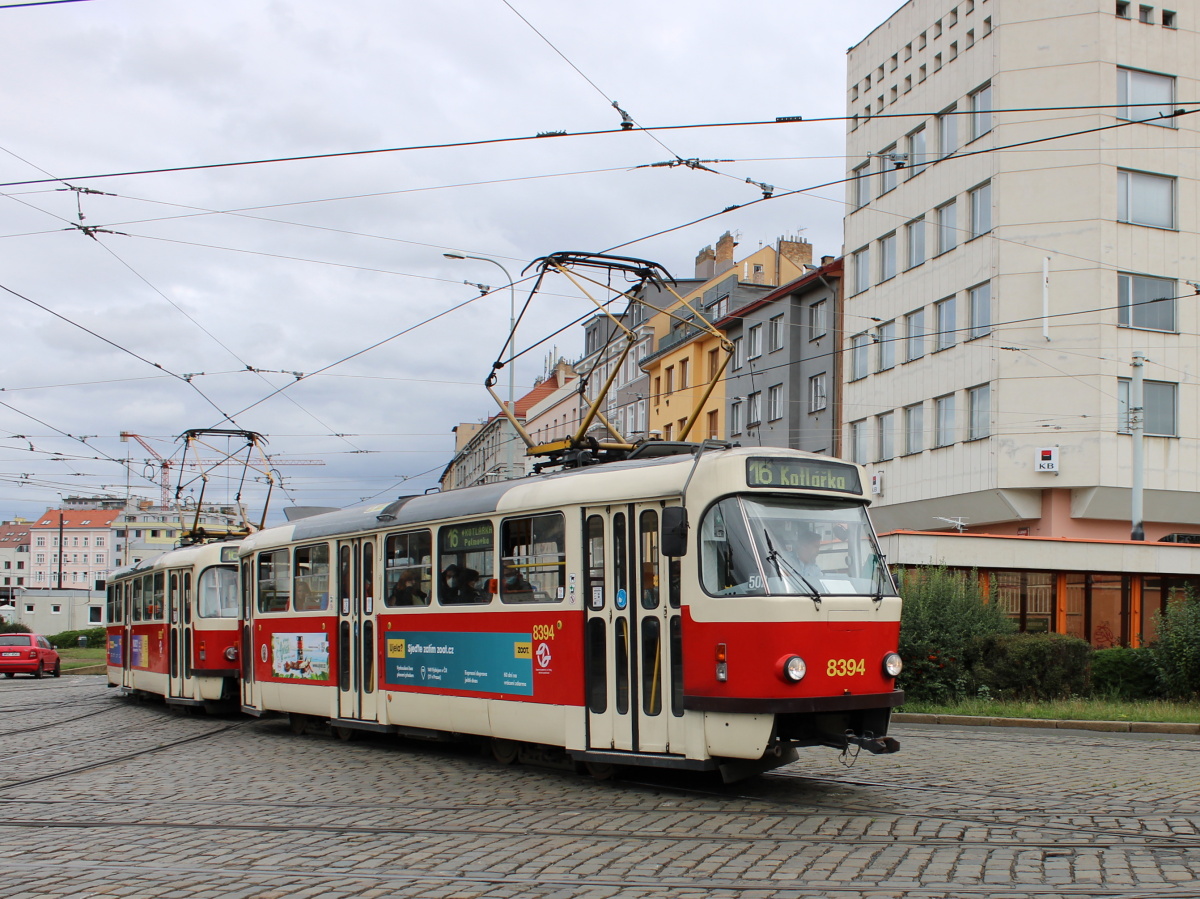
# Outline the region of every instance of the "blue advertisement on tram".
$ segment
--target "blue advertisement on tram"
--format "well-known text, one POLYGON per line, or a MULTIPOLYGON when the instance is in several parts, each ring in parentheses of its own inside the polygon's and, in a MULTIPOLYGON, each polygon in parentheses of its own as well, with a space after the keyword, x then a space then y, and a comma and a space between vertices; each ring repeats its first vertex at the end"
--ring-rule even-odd
POLYGON ((394 686, 424 687, 529 696, 533 696, 533 646, 530 633, 395 632, 389 631, 386 635, 386 654, 385 683, 394 686))

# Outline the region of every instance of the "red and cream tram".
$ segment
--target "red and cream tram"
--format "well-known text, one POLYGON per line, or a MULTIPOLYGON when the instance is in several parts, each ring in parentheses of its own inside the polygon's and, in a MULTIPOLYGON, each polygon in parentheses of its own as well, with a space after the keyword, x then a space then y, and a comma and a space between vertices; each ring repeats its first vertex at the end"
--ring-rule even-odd
POLYGON ((117 570, 107 581, 107 664, 109 684, 127 692, 160 695, 170 704, 194 706, 237 700, 239 627, 237 587, 238 543, 220 541, 174 549, 155 558, 117 570))
MULTIPOLYGON (((432 736, 455 734, 488 737, 498 758, 511 760, 523 745, 559 747, 597 771, 625 763, 721 771, 730 779, 794 760, 797 747, 859 745, 873 752, 894 752, 898 744, 886 735, 892 708, 904 700, 897 688, 900 602, 867 517, 863 473, 859 466, 789 449, 705 447, 684 454, 639 458, 322 514, 254 533, 241 541, 242 708, 252 714, 287 712, 298 728, 317 718, 348 734, 356 729, 432 736)), ((146 677, 166 678, 163 620, 149 625, 125 618, 126 639, 159 640, 158 655, 142 649, 146 677)), ((147 618, 159 567, 124 601, 147 618)), ((144 669, 116 667, 135 687, 144 669)))

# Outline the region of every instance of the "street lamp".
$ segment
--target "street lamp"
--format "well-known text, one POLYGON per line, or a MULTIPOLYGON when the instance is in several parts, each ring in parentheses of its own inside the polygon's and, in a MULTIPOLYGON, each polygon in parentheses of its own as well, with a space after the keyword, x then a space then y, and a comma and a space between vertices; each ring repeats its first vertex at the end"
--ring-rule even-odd
MULTIPOLYGON (((443 254, 445 258, 457 260, 471 259, 490 263, 496 265, 504 273, 510 294, 510 333, 508 339, 508 360, 507 365, 509 370, 508 385, 508 402, 509 410, 515 418, 515 402, 514 360, 515 356, 515 287, 513 279, 506 268, 496 260, 486 257, 448 252, 443 254)), ((511 477, 513 465, 511 451, 513 446, 510 439, 508 451, 506 455, 508 459, 508 472, 511 477)))

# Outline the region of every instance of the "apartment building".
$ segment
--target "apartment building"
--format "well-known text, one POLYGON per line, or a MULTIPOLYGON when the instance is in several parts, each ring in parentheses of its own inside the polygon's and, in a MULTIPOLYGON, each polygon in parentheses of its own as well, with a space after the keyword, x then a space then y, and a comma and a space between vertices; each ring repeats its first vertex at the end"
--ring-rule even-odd
POLYGON ((1197 96, 1199 3, 1173 0, 1171 9, 1111 0, 911 0, 848 52, 847 131, 844 453, 869 466, 878 494, 873 514, 880 529, 932 530, 959 520, 968 530, 1046 537, 1129 538, 1133 476, 1130 400, 1135 354, 1144 354, 1145 539, 1200 532, 1200 386, 1196 381, 1197 292, 1200 165, 1196 153, 1198 112, 1175 104, 1197 96))

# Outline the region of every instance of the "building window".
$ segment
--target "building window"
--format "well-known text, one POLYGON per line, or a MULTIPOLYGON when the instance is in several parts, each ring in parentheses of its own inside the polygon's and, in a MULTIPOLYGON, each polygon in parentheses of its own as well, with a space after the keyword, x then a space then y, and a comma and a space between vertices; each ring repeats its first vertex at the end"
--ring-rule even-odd
POLYGON ((1162 23, 1163 27, 1172 28, 1176 28, 1176 12, 1163 9, 1162 12, 1162 23))
POLYGON ((769 387, 768 392, 768 421, 774 421, 783 418, 783 403, 782 384, 769 387))
POLYGON ((937 116, 939 140, 939 158, 943 158, 952 154, 958 149, 958 119, 956 106, 952 106, 937 116))
POLYGON ((923 263, 926 257, 925 240, 925 220, 923 216, 906 224, 907 242, 907 268, 911 269, 923 263))
POLYGON ((738 401, 731 404, 729 422, 731 435, 740 434, 742 430, 742 402, 738 401))
POLYGON ((968 390, 968 411, 969 415, 967 440, 974 440, 989 436, 990 432, 990 385, 984 384, 968 390))
POLYGON ((969 289, 969 303, 970 325, 967 339, 973 339, 984 336, 990 333, 991 308, 990 281, 969 289))
POLYGON ((41 547, 46 546, 46 538, 43 536, 38 536, 35 541, 35 545, 41 547))
POLYGON ((1116 5, 1116 16, 1123 18, 1130 18, 1130 3, 1125 0, 1117 0, 1116 5))
POLYGON ((937 208, 938 228, 938 254, 945 253, 955 248, 957 243, 957 204, 955 200, 937 208))
POLYGON ((921 452, 923 448, 923 404, 919 403, 904 407, 905 447, 905 454, 911 454, 921 452))
POLYGON ((708 352, 708 380, 712 382, 716 380, 720 371, 720 353, 719 349, 713 349, 708 352))
POLYGON ((851 340, 851 365, 850 380, 860 380, 868 375, 868 358, 869 336, 864 333, 853 336, 851 340))
POLYGON ((1119 299, 1118 304, 1118 321, 1121 326, 1151 330, 1175 332, 1175 281, 1131 274, 1118 274, 1119 299))
POLYGON ((1144 5, 1139 7, 1139 21, 1146 24, 1153 24, 1153 7, 1144 5))
POLYGON ((934 399, 935 413, 935 434, 934 447, 948 446, 954 443, 955 414, 955 394, 949 394, 934 399))
POLYGON ((909 170, 908 177, 911 178, 919 174, 925 169, 927 162, 926 129, 922 126, 910 134, 907 139, 908 160, 909 170))
MULTIPOLYGON (((1143 384, 1143 431, 1147 436, 1177 436, 1177 383, 1145 380, 1143 384)), ((1120 433, 1131 433, 1130 406, 1131 380, 1122 377, 1118 382, 1118 409, 1119 429, 1120 433)))
POLYGON ((761 420, 761 391, 757 391, 750 394, 747 398, 747 426, 753 426, 759 424, 761 420))
POLYGON ((762 353, 762 324, 753 325, 748 331, 747 340, 747 352, 749 360, 759 357, 762 353))
POLYGON ((35 564, 45 564, 45 553, 36 553, 35 556, 35 564))
POLYGON ((892 459, 894 454, 894 414, 890 411, 876 416, 877 430, 877 460, 884 461, 892 459))
POLYGON ((809 378, 809 412, 817 412, 826 409, 827 405, 826 373, 822 372, 809 378))
POLYGON ((708 439, 719 439, 719 415, 718 410, 713 409, 707 413, 707 431, 706 435, 708 439))
POLYGON ((867 462, 867 424, 865 419, 849 423, 849 446, 851 461, 862 464, 867 462))
POLYGON ((992 229, 991 218, 992 207, 990 182, 973 189, 970 194, 971 234, 972 239, 987 233, 992 229))
POLYGON ((1120 170, 1118 174, 1118 220, 1127 223, 1171 229, 1175 228, 1174 207, 1174 194, 1175 178, 1139 172, 1120 170))
POLYGON ((855 278, 855 292, 858 293, 866 290, 870 287, 869 272, 870 264, 869 249, 865 247, 853 254, 853 267, 855 278))
POLYGON ((61 614, 62 610, 62 606, 59 604, 51 604, 51 614, 61 614))
POLYGON ((687 389, 690 385, 690 360, 685 358, 680 360, 679 365, 679 389, 687 389))
POLYGON ((893 159, 897 149, 894 144, 879 153, 880 173, 880 196, 896 188, 897 180, 897 168, 893 159))
POLYGON ((827 333, 827 302, 823 300, 810 304, 808 312, 809 336, 809 340, 815 340, 823 336, 827 333))
POLYGON ((897 269, 896 251, 897 239, 896 232, 892 233, 880 238, 880 282, 885 281, 895 276, 897 269))
POLYGON ((883 371, 893 368, 895 364, 896 325, 895 321, 890 321, 880 325, 876 332, 876 339, 878 351, 878 371, 883 371))
POLYGON ((733 340, 733 351, 731 365, 732 369, 740 369, 744 363, 744 352, 743 337, 738 337, 733 340))
POLYGON ((784 344, 783 333, 783 315, 779 315, 771 318, 768 323, 768 339, 769 351, 774 351, 782 349, 784 344))
POLYGON ((993 118, 992 89, 991 85, 987 85, 969 95, 971 112, 970 121, 970 127, 971 139, 973 140, 991 131, 993 126, 993 118))
POLYGON ((854 208, 862 208, 870 202, 870 182, 871 176, 869 162, 852 169, 852 192, 854 200, 854 208))
POLYGON ((1118 105, 1118 118, 1134 121, 1144 121, 1163 126, 1176 127, 1172 114, 1174 109, 1174 77, 1123 68, 1117 68, 1118 105))
POLYGON ((103 609, 99 606, 88 606, 88 624, 103 624, 103 609))
POLYGON ((910 313, 905 317, 906 327, 905 343, 906 347, 906 361, 912 361, 922 358, 925 353, 925 312, 923 308, 910 313))
POLYGON ((950 297, 934 304, 936 326, 934 352, 953 347, 956 341, 956 330, 955 297, 950 297))
POLYGON ((668 366, 665 370, 665 392, 668 396, 674 392, 675 374, 674 366, 668 366))

